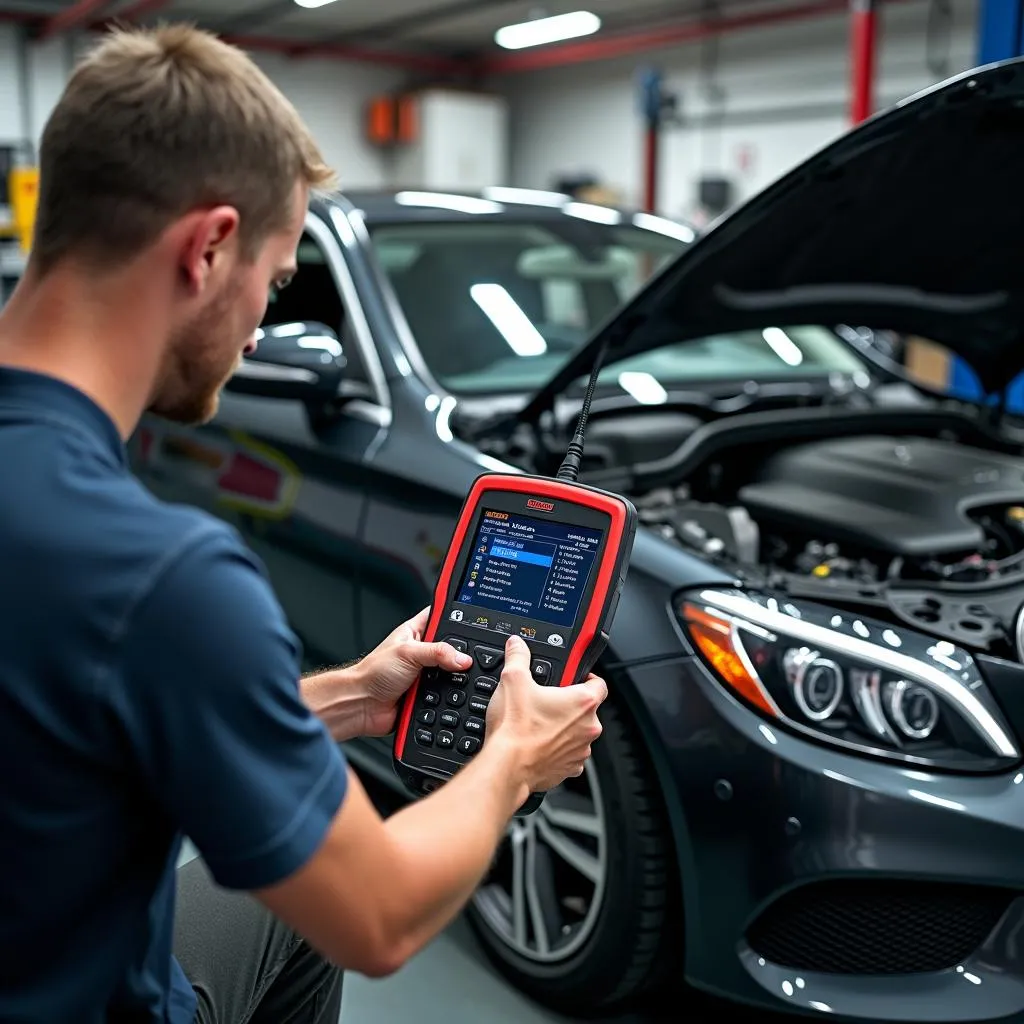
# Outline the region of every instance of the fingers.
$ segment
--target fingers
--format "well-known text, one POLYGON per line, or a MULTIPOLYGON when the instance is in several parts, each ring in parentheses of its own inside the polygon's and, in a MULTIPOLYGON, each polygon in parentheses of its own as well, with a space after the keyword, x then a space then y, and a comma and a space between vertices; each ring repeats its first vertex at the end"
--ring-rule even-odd
POLYGON ((443 642, 426 643, 411 641, 403 645, 402 654, 410 663, 422 667, 439 667, 447 671, 466 671, 472 664, 472 659, 469 655, 458 652, 450 644, 443 642))
POLYGON ((465 671, 473 664, 472 659, 470 655, 456 651, 450 644, 442 641, 432 644, 423 645, 429 650, 433 649, 435 658, 434 664, 450 671, 465 671))
POLYGON ((502 674, 503 683, 508 677, 517 678, 521 677, 530 679, 530 670, 531 654, 528 645, 520 636, 513 634, 508 637, 505 646, 505 662, 502 674))
POLYGON ((580 698, 590 706, 595 709, 601 705, 608 697, 608 687, 603 678, 591 674, 586 680, 574 688, 580 698))
POLYGON ((428 606, 409 619, 406 625, 411 631, 413 639, 420 640, 423 636, 426 630, 429 619, 430 607, 428 606))

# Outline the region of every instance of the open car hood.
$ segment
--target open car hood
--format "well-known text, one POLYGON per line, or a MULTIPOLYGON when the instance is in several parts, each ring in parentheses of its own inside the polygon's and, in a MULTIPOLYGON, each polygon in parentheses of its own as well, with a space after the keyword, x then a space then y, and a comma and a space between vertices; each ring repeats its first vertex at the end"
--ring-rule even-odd
POLYGON ((602 328, 531 401, 522 414, 540 413, 563 388, 589 371, 606 345, 605 361, 626 357, 667 344, 729 331, 806 324, 846 324, 919 335, 943 344, 971 365, 986 392, 998 391, 1024 368, 1024 59, 1013 59, 964 74, 914 96, 848 132, 710 228, 602 328))

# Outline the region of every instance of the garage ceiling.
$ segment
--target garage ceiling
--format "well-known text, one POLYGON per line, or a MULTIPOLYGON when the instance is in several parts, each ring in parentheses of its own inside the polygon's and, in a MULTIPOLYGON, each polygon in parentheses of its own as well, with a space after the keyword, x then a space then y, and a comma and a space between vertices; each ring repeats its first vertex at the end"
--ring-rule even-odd
MULTIPOLYGON (((603 46, 646 32, 646 49, 658 41, 658 33, 664 28, 666 43, 705 34, 704 26, 717 20, 769 21, 779 12, 783 19, 812 14, 844 11, 848 0, 335 0, 319 8, 305 9, 292 0, 0 0, 0 17, 22 20, 45 36, 76 28, 99 25, 109 18, 120 17, 145 23, 162 19, 191 21, 251 46, 289 50, 299 55, 321 52, 340 56, 387 52, 394 64, 403 56, 486 60, 507 53, 494 44, 494 32, 506 25, 583 9, 597 14, 602 19, 602 30, 587 39, 603 46)), ((621 46, 607 55, 627 51, 621 46)))

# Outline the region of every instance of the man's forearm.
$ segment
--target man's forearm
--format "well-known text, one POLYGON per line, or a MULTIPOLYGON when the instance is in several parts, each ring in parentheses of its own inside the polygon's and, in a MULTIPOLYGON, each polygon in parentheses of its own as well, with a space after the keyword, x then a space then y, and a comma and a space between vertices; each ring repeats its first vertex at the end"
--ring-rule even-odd
POLYGON ((385 824, 402 854, 401 861, 405 869, 395 881, 395 891, 403 893, 394 936, 402 949, 404 959, 418 952, 457 916, 485 876, 497 846, 513 814, 530 793, 519 780, 520 760, 516 753, 493 747, 486 749, 450 781, 429 797, 413 802, 389 817, 385 824))
POLYGON ((360 662, 353 662, 346 666, 302 677, 300 687, 303 698, 312 711, 324 722, 333 738, 340 743, 365 734, 370 701, 366 682, 360 671, 360 662))

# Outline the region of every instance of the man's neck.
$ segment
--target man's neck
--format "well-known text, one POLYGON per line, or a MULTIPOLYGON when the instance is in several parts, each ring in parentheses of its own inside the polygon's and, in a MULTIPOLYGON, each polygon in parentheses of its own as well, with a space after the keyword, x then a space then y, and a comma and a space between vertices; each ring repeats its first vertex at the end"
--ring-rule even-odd
POLYGON ((129 438, 144 411, 159 370, 160 339, 152 337, 153 309, 144 282, 106 278, 100 281, 69 268, 56 268, 40 279, 30 268, 0 314, 0 364, 33 371, 57 378, 85 393, 109 414, 123 438, 129 438))

